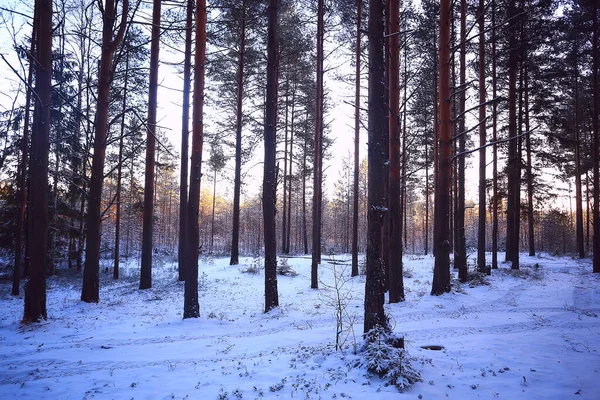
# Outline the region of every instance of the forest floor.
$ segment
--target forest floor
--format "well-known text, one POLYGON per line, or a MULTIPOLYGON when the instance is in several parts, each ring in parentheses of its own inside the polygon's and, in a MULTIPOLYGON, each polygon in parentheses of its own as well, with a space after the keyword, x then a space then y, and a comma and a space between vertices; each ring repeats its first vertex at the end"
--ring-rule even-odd
POLYGON ((48 280, 48 320, 36 325, 21 325, 23 297, 11 297, 9 281, 0 281, 0 399, 24 398, 47 399, 252 399, 261 398, 454 399, 600 399, 600 275, 591 273, 591 261, 547 256, 522 257, 522 270, 514 272, 505 263, 489 277, 461 285, 454 279, 452 292, 438 297, 430 295, 433 257, 405 256, 406 302, 385 306, 396 333, 403 335, 414 366, 421 371, 422 381, 400 395, 395 386, 386 386, 378 376, 370 376, 353 349, 361 344, 364 276, 350 278, 349 255, 326 256, 320 268, 321 290, 310 289, 310 258, 288 258, 287 263, 299 275, 278 277, 280 308, 263 314, 264 272, 248 273, 263 260, 242 257, 240 266, 228 266, 228 258, 202 258, 200 268, 200 296, 201 318, 182 320, 184 283, 178 282, 175 263, 155 262, 152 289, 139 291, 137 262, 123 264, 120 281, 112 281, 110 273, 102 271, 100 304, 88 304, 80 302, 80 275, 66 269, 48 280), (343 351, 335 350, 336 331, 334 275, 343 276, 342 298, 347 311, 342 337, 343 351), (444 347, 439 351, 422 349, 430 344, 444 347))

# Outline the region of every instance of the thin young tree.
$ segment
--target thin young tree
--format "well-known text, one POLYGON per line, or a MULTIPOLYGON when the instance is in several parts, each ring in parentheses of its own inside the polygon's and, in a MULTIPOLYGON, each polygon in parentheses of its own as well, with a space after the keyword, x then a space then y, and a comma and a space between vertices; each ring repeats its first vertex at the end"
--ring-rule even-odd
POLYGON ((99 271, 101 216, 102 188, 104 176, 104 167, 107 141, 108 125, 109 94, 113 73, 113 56, 125 33, 127 15, 129 7, 129 0, 123 0, 119 26, 115 35, 115 24, 117 17, 116 0, 106 0, 103 9, 102 46, 98 84, 96 116, 94 122, 94 130, 95 134, 93 147, 94 151, 92 162, 91 176, 89 184, 89 191, 87 221, 86 253, 81 300, 85 302, 99 302, 99 271))
POLYGON ((352 257, 351 276, 358 276, 358 230, 359 208, 359 152, 360 130, 360 89, 361 81, 361 32, 362 10, 362 0, 356 0, 356 33, 355 56, 355 87, 354 144, 354 164, 353 187, 353 204, 352 227, 352 257))
POLYGON ((241 6, 240 34, 239 38, 238 61, 236 77, 236 81, 237 85, 236 90, 236 134, 235 157, 234 197, 233 207, 232 228, 232 240, 230 265, 237 265, 239 261, 240 202, 241 180, 241 165, 242 161, 241 157, 242 149, 242 123, 243 109, 245 52, 246 42, 246 0, 242 0, 241 6))
POLYGON ((196 19, 194 73, 194 92, 192 118, 192 143, 189 196, 187 213, 188 221, 185 249, 187 253, 185 259, 184 309, 183 318, 198 318, 200 314, 198 298, 198 273, 199 241, 199 214, 203 135, 204 131, 203 118, 206 47, 206 0, 196 0, 196 10, 195 15, 196 19))
POLYGON ((485 253, 486 241, 486 150, 485 146, 486 142, 486 108, 485 104, 486 100, 485 61, 485 13, 484 0, 479 0, 478 16, 479 34, 479 144, 480 148, 479 153, 479 204, 478 227, 478 259, 477 257, 478 272, 483 273, 487 272, 485 253))
POLYGON ((21 140, 21 157, 18 175, 18 214, 15 232, 15 249, 12 291, 12 295, 17 296, 20 291, 20 281, 23 270, 22 260, 23 244, 23 235, 25 219, 25 214, 27 202, 27 195, 26 182, 28 162, 29 156, 30 114, 32 91, 31 89, 33 80, 33 73, 35 64, 34 60, 36 40, 37 15, 35 11, 38 8, 34 7, 34 13, 30 49, 30 56, 27 81, 28 87, 26 95, 23 134, 21 140))
POLYGON ((155 166, 156 154, 156 121, 158 86, 158 77, 161 12, 161 0, 153 0, 153 14, 151 36, 150 73, 148 103, 148 113, 147 130, 144 199, 143 225, 140 282, 140 289, 147 289, 152 287, 152 263, 154 207, 155 166))
POLYGON ((37 100, 35 104, 32 137, 31 187, 38 188, 30 195, 30 225, 32 229, 29 233, 31 244, 36 249, 30 253, 31 259, 27 283, 25 287, 23 322, 39 322, 41 318, 47 319, 46 296, 46 279, 45 272, 48 241, 48 167, 50 124, 50 114, 52 87, 52 0, 36 0, 35 6, 37 17, 35 56, 37 61, 35 90, 37 94, 37 100))
POLYGON ((383 5, 382 0, 369 0, 368 39, 369 79, 368 110, 368 214, 365 297, 364 308, 364 329, 365 333, 378 326, 387 327, 387 320, 384 310, 384 283, 385 275, 381 241, 382 237, 381 233, 387 206, 385 202, 384 187, 388 180, 386 176, 386 162, 383 136, 386 132, 386 117, 384 70, 384 28, 383 5))
POLYGON ((399 59, 400 41, 399 0, 388 0, 388 27, 390 36, 388 40, 388 72, 389 106, 388 128, 389 136, 389 196, 388 200, 389 208, 389 279, 389 303, 396 303, 404 300, 404 292, 402 272, 402 210, 400 200, 401 191, 400 184, 400 82, 399 74, 400 70, 399 59))
MULTIPOLYGON (((467 281, 467 263, 466 244, 465 221, 465 156, 458 157, 457 198, 457 202, 455 220, 457 238, 454 259, 454 266, 458 269, 459 279, 462 283, 467 281)), ((467 90, 466 79, 466 15, 467 6, 466 0, 461 0, 460 13, 460 51, 459 58, 460 62, 459 77, 459 116, 458 139, 458 150, 459 154, 465 151, 467 134, 465 130, 465 107, 467 90)))
POLYGON ((315 122, 313 176, 313 212, 312 219, 313 223, 312 230, 312 252, 311 275, 311 288, 318 289, 318 266, 320 262, 321 254, 321 212, 322 190, 322 150, 323 128, 324 95, 323 90, 323 75, 324 17, 324 0, 318 0, 317 19, 317 33, 316 86, 315 122))
POLYGON ((187 222, 188 171, 189 135, 189 120, 191 73, 191 62, 194 4, 194 0, 187 0, 186 17, 185 52, 184 58, 183 91, 182 120, 182 132, 180 176, 179 232, 178 251, 178 277, 179 281, 185 280, 185 260, 186 252, 185 247, 187 231, 187 222))
MULTIPOLYGON (((508 30, 508 100, 508 135, 510 139, 508 146, 507 185, 507 195, 508 199, 507 203, 506 252, 506 261, 512 261, 511 269, 519 269, 519 243, 520 197, 518 192, 520 191, 520 171, 517 147, 517 92, 516 88, 517 72, 517 52, 518 48, 516 32, 516 28, 512 27, 508 30)), ((515 4, 515 0, 508 1, 507 19, 514 22, 514 20, 517 16, 517 9, 515 4)))
POLYGON ((122 98, 121 119, 121 125, 119 141, 116 190, 115 199, 116 206, 115 219, 114 259, 113 268, 113 279, 117 280, 119 276, 120 248, 121 218, 121 211, 122 171, 125 129, 125 121, 127 101, 128 78, 129 68, 129 50, 127 49, 125 59, 125 74, 122 98))
MULTIPOLYGON (((493 181, 492 210, 492 269, 498 269, 498 181, 497 154, 497 101, 492 102, 492 141, 494 142, 493 149, 493 158, 492 177, 493 181)), ((496 70, 497 66, 496 53, 496 5, 495 0, 491 1, 491 28, 492 52, 491 56, 492 60, 492 98, 496 100, 497 94, 497 75, 496 70)))
POLYGON ((593 273, 600 273, 600 120, 600 96, 599 67, 600 60, 599 49, 600 44, 599 42, 598 3, 593 1, 592 10, 592 17, 593 35, 592 44, 593 52, 592 57, 593 61, 592 72, 593 96, 593 147, 592 151, 593 161, 593 178, 594 182, 593 201, 594 205, 593 214, 593 273))
POLYGON ((266 100, 264 127, 264 149, 263 206, 265 257, 265 313, 279 306, 276 269, 277 265, 276 254, 276 191, 277 185, 276 162, 276 140, 277 106, 278 53, 278 0, 269 0, 268 11, 267 68, 267 77, 266 100))
POLYGON ((437 188, 435 198, 434 216, 435 220, 434 226, 435 254, 434 274, 431 295, 439 295, 450 291, 450 236, 448 220, 450 211, 450 189, 452 142, 451 133, 452 129, 450 85, 450 22, 451 0, 440 0, 439 62, 439 95, 440 103, 439 107, 440 117, 438 170, 437 177, 437 188))

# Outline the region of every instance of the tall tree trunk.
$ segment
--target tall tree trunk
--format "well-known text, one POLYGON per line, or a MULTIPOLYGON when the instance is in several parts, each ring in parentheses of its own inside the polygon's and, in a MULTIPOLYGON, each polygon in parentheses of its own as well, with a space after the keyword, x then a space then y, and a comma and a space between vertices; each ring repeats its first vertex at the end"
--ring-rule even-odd
POLYGON ((286 182, 288 175, 287 164, 288 166, 288 134, 289 126, 288 122, 289 112, 289 70, 286 74, 285 108, 284 149, 284 165, 282 185, 283 187, 282 233, 281 249, 281 253, 285 253, 285 248, 287 240, 286 236, 287 234, 288 215, 287 204, 287 186, 286 182))
POLYGON ((290 162, 288 174, 288 188, 287 193, 288 197, 287 204, 287 230, 285 238, 286 238, 284 254, 289 254, 290 252, 291 221, 292 190, 293 150, 294 131, 295 113, 295 100, 296 88, 294 87, 292 94, 291 116, 290 137, 290 143, 289 158, 290 162))
POLYGON ((113 74, 112 67, 113 56, 124 35, 128 10, 128 0, 123 0, 120 24, 116 37, 113 30, 116 17, 115 0, 106 0, 103 17, 102 50, 100 61, 100 66, 97 96, 97 106, 94 127, 95 136, 94 141, 94 151, 92 163, 92 173, 89 185, 89 192, 87 224, 86 253, 81 300, 85 302, 99 302, 99 269, 100 247, 101 214, 102 189, 104 174, 104 167, 108 126, 109 92, 113 74))
MULTIPOLYGON (((306 161, 307 155, 307 133, 305 130, 305 135, 303 151, 303 162, 302 185, 302 222, 303 242, 304 254, 308 254, 308 235, 307 228, 306 205, 306 185, 307 165, 306 161)), ((308 126, 308 122, 304 125, 308 126)), ((308 117, 308 110, 307 112, 307 119, 308 117)))
POLYGON ((366 258, 366 273, 364 315, 364 329, 365 333, 378 326, 387 327, 387 319, 384 309, 384 283, 385 275, 381 241, 381 235, 386 207, 384 188, 387 182, 385 165, 386 161, 383 137, 386 131, 386 119, 384 69, 384 42, 383 7, 382 0, 369 0, 368 45, 369 72, 368 121, 368 230, 366 258))
POLYGON ((316 107, 314 157, 313 212, 313 224, 311 276, 311 288, 318 288, 318 266, 320 262, 321 244, 321 208, 322 190, 321 186, 322 172, 322 147, 324 94, 323 93, 323 56, 324 34, 324 0, 318 0, 317 45, 317 60, 316 83, 316 107))
POLYGON ((428 256, 429 250, 429 218, 430 202, 429 167, 429 153, 427 131, 427 123, 425 123, 425 129, 424 133, 425 137, 425 197, 425 203, 424 230, 424 254, 428 256))
POLYGON ((402 211, 400 199, 401 194, 400 179, 400 128, 399 124, 400 118, 399 52, 400 43, 398 33, 400 29, 399 18, 399 0, 390 0, 388 4, 389 28, 389 54, 388 62, 389 94, 389 173, 389 238, 389 303, 396 303, 404 300, 404 292, 402 270, 402 211))
POLYGON ((492 269, 498 269, 498 223, 498 180, 497 157, 497 103, 495 100, 497 96, 496 51, 496 36, 495 15, 496 11, 495 0, 492 0, 491 7, 491 20, 492 30, 491 34, 492 40, 492 97, 494 101, 492 104, 492 141, 494 142, 493 149, 493 185, 492 208, 492 269))
MULTIPOLYGON (((529 255, 534 257, 535 253, 534 219, 533 194, 533 179, 531 139, 531 134, 527 132, 526 139, 527 177, 528 212, 528 231, 529 251, 529 255)), ((529 97, 528 74, 527 55, 525 55, 524 66, 524 95, 525 117, 525 131, 529 132, 530 128, 529 117, 529 97)))
POLYGON ((600 99, 599 70, 599 46, 598 5, 596 1, 592 9, 593 15, 593 66, 592 70, 593 80, 593 147, 592 151, 593 159, 593 175, 594 185, 593 200, 594 202, 593 215, 593 273, 600 273, 600 126, 600 114, 600 99))
MULTIPOLYGON (((520 206, 518 202, 519 197, 517 193, 519 191, 520 183, 519 162, 517 148, 517 139, 511 139, 508 145, 508 156, 507 175, 508 179, 507 190, 507 212, 506 245, 506 261, 512 261, 511 269, 519 269, 519 239, 519 235, 518 222, 520 214, 520 206)), ((517 43, 516 30, 513 28, 508 30, 508 78, 509 82, 508 93, 508 130, 509 138, 516 138, 517 134, 517 93, 516 89, 517 71, 517 43)), ((508 11, 507 18, 512 21, 516 18, 517 12, 515 4, 515 0, 510 0, 508 4, 508 11)))
POLYGON ((578 99, 579 95, 579 82, 578 59, 578 49, 577 42, 575 39, 574 46, 573 62, 574 74, 574 86, 575 138, 576 142, 575 155, 575 173, 576 195, 576 244, 579 257, 584 259, 585 255, 583 227, 582 191, 581 172, 581 147, 580 138, 579 115, 579 103, 578 99))
POLYGON ((480 148, 479 153, 479 204, 478 227, 478 256, 477 260, 478 270, 481 273, 487 273, 485 254, 486 242, 486 152, 485 146, 486 142, 486 107, 484 104, 486 100, 485 63, 485 15, 484 0, 479 0, 478 20, 479 24, 479 125, 479 144, 480 148))
MULTIPOLYGON (((438 89, 439 89, 439 77, 437 67, 437 56, 436 51, 438 50, 436 40, 436 33, 434 30, 433 50, 434 48, 433 55, 434 64, 433 73, 434 77, 433 82, 433 96, 434 100, 433 105, 433 156, 434 160, 433 165, 434 195, 434 202, 435 204, 439 192, 438 189, 439 161, 439 102, 440 101, 438 89)), ((433 227, 434 233, 433 237, 435 238, 436 225, 437 221, 436 214, 436 209, 434 205, 433 214, 433 227)), ((432 250, 434 257, 436 254, 438 243, 434 240, 432 250)))
POLYGON ((408 54, 408 46, 405 44, 404 55, 403 96, 403 112, 402 135, 402 160, 401 183, 401 204, 403 219, 403 236, 404 246, 408 247, 407 236, 408 229, 407 218, 407 204, 408 200, 407 191, 407 187, 406 166, 408 161, 407 146, 407 132, 406 128, 407 122, 407 105, 408 99, 407 95, 408 81, 408 68, 407 64, 408 54))
POLYGON ((352 255, 351 276, 358 276, 358 229, 359 207, 359 152, 360 130, 360 87, 361 81, 360 77, 361 69, 361 31, 362 9, 362 0, 357 0, 356 5, 357 9, 356 24, 355 64, 355 99, 354 142, 354 163, 353 186, 353 203, 352 226, 352 255))
POLYGON ((23 242, 23 235, 25 218, 25 214, 27 203, 27 191, 26 187, 27 181, 27 173, 29 154, 29 129, 30 119, 31 97, 32 91, 28 88, 32 87, 34 64, 34 58, 36 53, 37 29, 37 14, 38 8, 34 6, 34 15, 31 40, 30 49, 30 55, 27 82, 28 87, 26 95, 23 135, 21 140, 21 162, 19 166, 18 187, 18 198, 19 204, 16 228, 15 231, 15 251, 12 290, 12 295, 17 296, 20 290, 20 281, 23 270, 22 262, 23 242))
POLYGON ((45 274, 48 225, 48 164, 49 148, 52 63, 52 0, 37 0, 35 6, 37 10, 36 59, 38 63, 36 70, 36 91, 38 99, 35 105, 32 142, 31 186, 37 189, 31 196, 31 203, 30 216, 32 229, 29 233, 32 245, 36 248, 31 253, 31 261, 28 278, 25 288, 23 321, 28 322, 39 322, 41 318, 47 319, 46 300, 46 278, 45 274))
POLYGON ((214 244, 215 224, 215 208, 216 202, 217 172, 216 167, 213 172, 213 194, 211 222, 211 236, 210 243, 209 254, 213 254, 214 248, 213 249, 214 244))
POLYGON ((267 84, 265 118, 264 135, 264 145, 265 149, 263 187, 263 210, 265 254, 265 313, 279 306, 276 269, 277 265, 276 254, 276 194, 277 184, 276 161, 276 136, 277 114, 277 83, 279 63, 278 54, 278 0, 269 0, 268 13, 267 70, 267 84))
POLYGON ((127 99, 129 56, 128 50, 126 50, 125 71, 122 106, 121 127, 119 143, 116 190, 115 200, 116 204, 115 231, 114 254, 113 279, 117 280, 119 276, 120 246, 121 216, 121 200, 122 178, 123 149, 124 145, 125 119, 127 99))
MULTIPOLYGON (((465 221, 465 156, 458 157, 458 175, 457 212, 455 216, 455 223, 457 227, 457 246, 455 250, 454 265, 458 270, 459 280, 464 283, 467 279, 467 263, 466 244, 465 221)), ((466 82, 466 17, 467 5, 466 0, 461 0, 460 37, 460 59, 459 82, 460 93, 459 96, 459 129, 458 150, 459 154, 464 153, 466 145, 465 113, 466 91, 467 89, 466 82)))
POLYGON ((234 194, 232 232, 232 240, 230 265, 237 265, 239 262, 240 199, 241 181, 241 166, 242 134, 243 101, 244 89, 243 85, 244 79, 245 50, 246 38, 246 0, 242 0, 241 9, 242 7, 242 15, 240 31, 238 64, 236 78, 237 82, 236 95, 236 138, 235 161, 234 194))
POLYGON ((189 126, 190 93, 191 79, 191 56, 193 24, 194 0, 187 0, 186 19, 186 31, 184 63, 183 86, 182 132, 180 176, 179 221, 178 256, 178 281, 185 281, 186 252, 185 243, 186 243, 187 227, 188 220, 187 216, 188 176, 189 126))
POLYGON ((203 117, 204 95, 206 48, 206 0, 196 0, 196 21, 195 44, 194 75, 194 92, 192 118, 192 143, 189 196, 187 216, 188 220, 185 249, 187 254, 185 260, 184 310, 183 318, 198 318, 200 314, 198 298, 198 267, 199 245, 199 214, 203 135, 203 117))
POLYGON ((440 5, 439 67, 440 130, 439 135, 439 170, 437 176, 437 187, 435 199, 435 210, 434 239, 436 244, 434 272, 431 295, 439 295, 450 291, 450 260, 449 255, 451 246, 449 242, 449 228, 448 221, 450 210, 449 208, 452 142, 451 132, 452 128, 452 122, 450 106, 450 70, 449 66, 450 54, 450 28, 449 24, 451 8, 451 0, 441 0, 440 5))
POLYGON ((154 0, 153 5, 152 36, 151 40, 150 69, 147 132, 144 200, 141 267, 140 278, 140 289, 152 288, 152 253, 153 249, 154 213, 155 170, 156 156, 156 121, 157 101, 159 54, 160 37, 161 7, 161 0, 154 0))

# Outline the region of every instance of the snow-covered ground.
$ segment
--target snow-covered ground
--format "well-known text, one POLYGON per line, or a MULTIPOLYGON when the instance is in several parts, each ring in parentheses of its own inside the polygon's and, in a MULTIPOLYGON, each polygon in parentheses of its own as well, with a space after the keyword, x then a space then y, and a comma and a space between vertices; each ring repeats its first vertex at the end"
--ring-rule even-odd
POLYGON ((361 343, 364 277, 349 278, 349 255, 326 256, 320 270, 321 290, 310 289, 310 259, 289 257, 288 264, 299 276, 278 276, 280 308, 264 315, 263 275, 240 272, 258 261, 243 257, 240 266, 230 267, 227 259, 202 260, 200 268, 200 319, 182 320, 183 284, 176 281, 176 264, 156 262, 153 273, 153 289, 138 291, 138 272, 135 262, 122 268, 122 280, 114 283, 107 272, 102 274, 100 304, 80 303, 80 276, 65 270, 48 281, 48 321, 36 325, 20 326, 23 299, 10 297, 10 282, 0 282, 0 399, 24 398, 39 399, 246 399, 267 398, 440 399, 444 398, 525 399, 600 399, 600 275, 591 273, 590 260, 549 257, 522 257, 522 269, 514 274, 504 264, 487 279, 490 285, 460 285, 454 280, 453 292, 439 297, 430 296, 433 258, 405 256, 406 302, 385 306, 396 332, 405 336, 407 351, 419 360, 413 363, 421 372, 423 381, 401 395, 394 386, 385 386, 378 377, 370 377, 352 347, 361 343), (345 351, 335 351, 336 322, 332 288, 334 273, 344 275, 342 293, 348 312, 344 322, 345 351), (441 351, 422 349, 427 345, 444 346, 441 351))

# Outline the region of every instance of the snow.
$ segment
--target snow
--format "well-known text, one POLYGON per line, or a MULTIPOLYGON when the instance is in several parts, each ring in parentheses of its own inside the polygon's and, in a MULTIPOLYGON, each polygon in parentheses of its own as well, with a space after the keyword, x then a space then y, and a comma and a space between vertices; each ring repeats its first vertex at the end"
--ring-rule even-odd
POLYGON ((114 282, 107 271, 102 273, 100 304, 80 303, 80 276, 72 271, 60 270, 61 276, 48 279, 48 321, 35 325, 21 326, 23 299, 10 297, 10 282, 0 282, 0 399, 19 398, 52 399, 229 399, 283 398, 464 399, 600 399, 600 275, 591 273, 591 261, 547 256, 521 257, 522 271, 512 272, 505 263, 487 279, 488 285, 460 285, 454 280, 452 293, 437 297, 430 295, 433 257, 405 256, 406 302, 386 306, 396 334, 405 335, 406 349, 417 362, 423 381, 401 394, 376 376, 369 376, 359 355, 353 354, 353 345, 361 346, 364 276, 349 278, 349 255, 325 256, 320 267, 321 290, 310 289, 310 258, 290 257, 287 264, 300 275, 278 277, 280 307, 264 315, 264 275, 240 272, 259 260, 242 257, 240 266, 228 266, 228 258, 202 259, 200 269, 200 296, 201 318, 183 320, 183 283, 177 281, 176 263, 155 262, 152 289, 138 290, 139 269, 135 261, 122 265, 122 280, 114 282), (340 292, 346 309, 343 329, 344 352, 335 350, 336 328, 333 283, 334 273, 344 273, 344 286, 340 292), (444 346, 440 351, 422 349, 427 345, 444 346))

